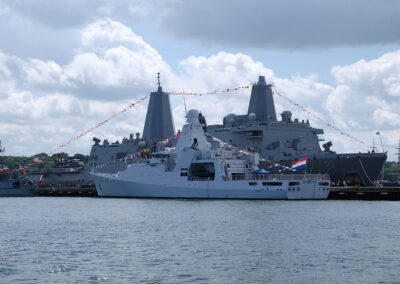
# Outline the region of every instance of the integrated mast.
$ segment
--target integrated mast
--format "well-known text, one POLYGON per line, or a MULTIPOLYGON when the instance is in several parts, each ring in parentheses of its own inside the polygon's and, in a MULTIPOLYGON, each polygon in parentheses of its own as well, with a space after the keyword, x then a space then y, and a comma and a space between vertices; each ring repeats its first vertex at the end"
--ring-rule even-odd
POLYGON ((160 73, 157 73, 158 84, 158 88, 156 92, 151 93, 146 116, 145 124, 143 132, 143 139, 147 141, 150 144, 162 140, 166 139, 174 135, 175 131, 169 97, 167 93, 163 92, 160 82, 160 73))

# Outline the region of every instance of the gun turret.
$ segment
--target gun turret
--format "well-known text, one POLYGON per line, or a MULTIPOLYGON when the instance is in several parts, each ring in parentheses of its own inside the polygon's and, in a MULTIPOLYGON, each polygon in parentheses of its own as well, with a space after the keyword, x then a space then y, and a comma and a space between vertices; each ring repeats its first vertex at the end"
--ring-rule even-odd
POLYGON ((321 146, 323 146, 325 152, 330 152, 330 147, 333 145, 331 141, 329 141, 321 146))

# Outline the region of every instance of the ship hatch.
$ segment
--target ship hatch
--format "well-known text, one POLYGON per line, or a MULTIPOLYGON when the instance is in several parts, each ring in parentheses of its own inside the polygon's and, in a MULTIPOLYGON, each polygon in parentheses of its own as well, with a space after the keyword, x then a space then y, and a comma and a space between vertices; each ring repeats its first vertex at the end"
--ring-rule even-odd
POLYGON ((208 180, 214 180, 215 176, 215 170, 214 163, 212 162, 206 162, 202 163, 192 163, 189 169, 188 181, 189 180, 193 180, 191 181, 198 180, 203 180, 201 181, 208 180))

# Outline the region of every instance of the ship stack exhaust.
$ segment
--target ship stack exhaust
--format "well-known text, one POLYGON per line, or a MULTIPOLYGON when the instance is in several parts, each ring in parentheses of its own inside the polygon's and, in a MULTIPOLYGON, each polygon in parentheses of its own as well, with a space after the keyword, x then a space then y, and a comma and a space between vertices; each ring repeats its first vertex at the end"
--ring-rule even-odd
POLYGON ((270 121, 277 121, 274 103, 272 95, 271 84, 267 84, 264 76, 259 76, 259 80, 256 84, 252 86, 251 96, 248 111, 248 115, 254 113, 256 116, 256 120, 261 122, 270 121))

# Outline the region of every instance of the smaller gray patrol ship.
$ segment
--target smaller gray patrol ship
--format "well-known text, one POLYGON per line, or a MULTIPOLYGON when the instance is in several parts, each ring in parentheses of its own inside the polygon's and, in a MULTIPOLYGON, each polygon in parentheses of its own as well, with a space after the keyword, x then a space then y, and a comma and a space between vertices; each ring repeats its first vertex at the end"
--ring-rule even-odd
POLYGON ((130 164, 125 170, 115 174, 99 173, 94 172, 94 178, 98 195, 105 197, 137 197, 160 198, 249 199, 327 199, 330 189, 329 175, 270 175, 258 168, 258 155, 252 156, 243 155, 238 158, 238 153, 221 145, 215 151, 208 142, 202 126, 199 121, 199 111, 190 109, 187 116, 187 122, 183 127, 175 149, 167 148, 162 151, 152 153, 148 160, 130 164))
MULTIPOLYGON (((4 164, 0 162, 0 197, 30 197, 35 196, 37 191, 37 187, 33 183, 27 176, 24 169, 11 170, 4 164)), ((0 154, 6 150, 1 146, 1 140, 0 142, 0 154)))

